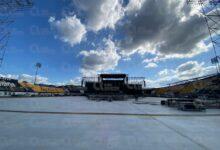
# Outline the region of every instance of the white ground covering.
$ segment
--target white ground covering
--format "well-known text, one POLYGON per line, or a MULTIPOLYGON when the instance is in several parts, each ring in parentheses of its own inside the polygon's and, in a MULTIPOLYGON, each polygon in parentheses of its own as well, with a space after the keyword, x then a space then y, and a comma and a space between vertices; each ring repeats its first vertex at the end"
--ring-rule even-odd
MULTIPOLYGON (((74 115, 68 114, 64 115, 56 114, 24 114, 18 113, 0 112, 0 150, 4 149, 15 150, 28 150, 32 149, 41 150, 59 150, 63 149, 78 150, 85 150, 92 149, 97 150, 101 149, 106 150, 128 150, 165 149, 169 150, 190 149, 194 150, 207 149, 219 150, 220 144, 220 127, 220 116, 199 116, 182 117, 170 116, 131 116, 91 115, 74 115)), ((52 97, 50 98, 26 98, 0 99, 0 110, 19 110, 69 112, 106 112, 110 113, 161 114, 220 114, 220 110, 214 109, 207 110, 206 112, 183 112, 175 109, 157 105, 148 105, 150 104, 141 105, 133 104, 132 100, 128 101, 111 102, 100 102, 90 101, 83 97, 52 97)), ((158 102, 162 99, 156 98, 146 98, 145 101, 156 101, 158 102)))

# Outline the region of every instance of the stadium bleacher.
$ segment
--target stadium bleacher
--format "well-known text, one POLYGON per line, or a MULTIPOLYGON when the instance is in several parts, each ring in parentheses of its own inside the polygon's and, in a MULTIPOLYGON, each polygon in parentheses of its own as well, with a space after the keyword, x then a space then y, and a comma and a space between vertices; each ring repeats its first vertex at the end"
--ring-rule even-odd
POLYGON ((25 82, 21 82, 20 85, 26 89, 32 90, 34 93, 38 93, 39 96, 56 96, 60 95, 60 96, 64 95, 64 90, 65 89, 61 88, 51 85, 45 85, 41 84, 39 85, 35 85, 31 83, 25 82))
POLYGON ((65 92, 63 91, 66 91, 62 88, 57 87, 52 85, 35 85, 31 83, 25 82, 27 81, 19 82, 19 81, 15 79, 11 79, 2 77, 0 77, 0 95, 1 97, 8 96, 63 96, 65 92))
POLYGON ((20 85, 18 81, 19 80, 12 79, 1 77, 0 78, 0 96, 11 96, 20 95, 24 95, 26 91, 26 89, 21 86, 20 85))
POLYGON ((218 73, 217 75, 213 75, 204 77, 187 80, 186 80, 172 84, 169 86, 161 88, 157 88, 153 90, 153 94, 154 92, 155 96, 172 97, 199 97, 203 96, 213 98, 220 98, 220 76, 218 73))

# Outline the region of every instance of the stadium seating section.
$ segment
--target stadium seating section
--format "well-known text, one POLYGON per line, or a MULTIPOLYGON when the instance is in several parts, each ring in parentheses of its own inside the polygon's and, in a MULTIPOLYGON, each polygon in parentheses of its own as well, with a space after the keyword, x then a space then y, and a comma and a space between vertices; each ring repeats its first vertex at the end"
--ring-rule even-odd
POLYGON ((173 85, 161 88, 154 89, 152 93, 154 93, 155 96, 176 97, 184 97, 188 96, 195 97, 202 96, 211 97, 220 98, 220 75, 218 74, 219 75, 215 75, 207 77, 200 79, 196 79, 192 81, 186 81, 180 84, 173 85))
POLYGON ((24 92, 27 90, 19 84, 18 80, 11 79, 0 77, 0 91, 4 91, 17 92, 24 92))
POLYGON ((46 85, 36 85, 26 82, 20 82, 20 85, 24 88, 28 90, 32 90, 33 92, 40 93, 44 93, 59 94, 64 94, 64 90, 65 89, 54 86, 46 85))

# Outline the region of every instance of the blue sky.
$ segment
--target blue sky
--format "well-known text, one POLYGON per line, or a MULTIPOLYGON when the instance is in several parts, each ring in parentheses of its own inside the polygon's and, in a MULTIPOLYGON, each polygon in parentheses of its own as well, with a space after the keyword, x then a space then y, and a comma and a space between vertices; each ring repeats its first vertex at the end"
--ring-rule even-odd
POLYGON ((181 1, 172 0, 166 1, 161 1, 162 4, 152 0, 125 0, 127 1, 115 0, 111 1, 93 0, 89 1, 83 0, 46 0, 36 0, 32 9, 17 13, 13 17, 16 21, 9 27, 13 34, 10 38, 1 72, 5 76, 14 76, 20 79, 27 77, 32 78, 35 72, 34 66, 36 62, 42 63, 42 67, 39 72, 39 82, 48 83, 75 83, 79 81, 79 77, 84 76, 93 76, 98 73, 106 72, 113 73, 126 73, 132 76, 141 76, 145 77, 149 86, 159 86, 176 81, 204 75, 214 73, 215 69, 210 62, 210 58, 214 56, 208 37, 208 32, 204 23, 203 17, 181 1), (171 5, 177 9, 170 10, 171 5))

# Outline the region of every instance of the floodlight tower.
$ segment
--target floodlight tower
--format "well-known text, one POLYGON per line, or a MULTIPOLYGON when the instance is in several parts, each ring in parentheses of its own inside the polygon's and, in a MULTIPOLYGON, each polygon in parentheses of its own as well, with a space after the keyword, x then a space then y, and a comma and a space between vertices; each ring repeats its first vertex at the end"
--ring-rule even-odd
POLYGON ((220 67, 219 60, 220 62, 220 57, 218 54, 217 49, 220 48, 220 0, 187 0, 187 4, 192 5, 200 5, 202 15, 204 16, 205 22, 208 28, 210 38, 215 56, 211 59, 211 63, 216 65, 217 74, 218 73, 220 73, 220 67))
POLYGON ((36 67, 35 77, 34 82, 35 85, 37 80, 38 71, 42 66, 42 64, 40 63, 36 63, 35 67, 36 67))
POLYGON ((10 38, 11 33, 8 27, 10 24, 14 22, 14 21, 12 18, 14 12, 18 11, 22 11, 33 6, 33 4, 32 0, 0 0, 0 66, 1 68, 4 59, 5 53, 9 38, 10 38))
MULTIPOLYGON (((1 67, 4 59, 5 52, 8 42, 8 40, 10 36, 10 32, 6 32, 8 33, 3 33, 4 34, 1 38, 0 36, 0 68, 1 67)), ((0 32, 0 34, 1 36, 2 32, 0 32)))

